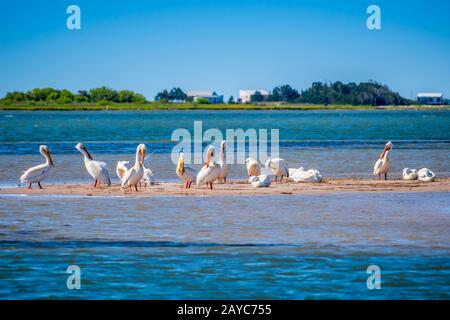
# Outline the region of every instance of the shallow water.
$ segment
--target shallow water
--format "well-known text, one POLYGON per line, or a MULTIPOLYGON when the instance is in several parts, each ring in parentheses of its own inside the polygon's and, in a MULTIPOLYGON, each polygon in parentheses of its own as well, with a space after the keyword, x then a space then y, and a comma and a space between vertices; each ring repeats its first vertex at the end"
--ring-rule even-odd
MULTIPOLYGON (((170 160, 170 153, 176 142, 170 142, 172 131, 177 128, 186 128, 192 133, 195 120, 203 120, 203 132, 210 128, 219 128, 224 134, 226 129, 280 129, 280 156, 288 160, 290 167, 316 168, 326 177, 371 177, 374 164, 388 139, 394 142, 394 148, 390 155, 392 162, 392 176, 399 178, 404 167, 417 168, 428 167, 439 176, 450 176, 450 111, 425 111, 198 111, 96 112, 92 111, 56 112, 0 112, 0 168, 9 168, 0 172, 0 185, 15 186, 22 171, 31 166, 43 162, 38 150, 39 144, 47 144, 52 152, 57 167, 46 182, 53 183, 87 182, 91 179, 84 169, 81 155, 73 147, 78 142, 84 142, 95 158, 104 161, 109 165, 111 176, 118 181, 114 173, 117 160, 134 160, 134 152, 138 143, 146 142, 149 153, 154 152, 148 165, 160 181, 176 181, 175 166, 170 160)), ((244 165, 232 165, 230 179, 238 179, 246 176, 244 165)))
MULTIPOLYGON (((332 299, 428 299, 450 298, 450 198, 448 192, 436 193, 383 193, 316 195, 285 195, 257 197, 109 197, 0 195, 0 299, 26 298, 118 298, 205 299, 213 298, 332 299), (373 264, 381 268, 382 290, 367 290, 367 266, 373 264), (82 268, 81 290, 68 290, 66 268, 74 264, 82 268)), ((203 128, 280 128, 281 155, 294 167, 318 168, 324 176, 369 177, 376 159, 387 140, 393 140, 392 176, 398 177, 403 167, 428 167, 441 176, 449 176, 450 111, 283 111, 191 112, 0 112, 0 186, 16 186, 18 177, 25 168, 42 161, 37 152, 38 145, 45 142, 54 154, 56 168, 45 183, 66 182, 90 182, 80 155, 73 147, 77 141, 85 142, 95 156, 109 164, 112 177, 116 160, 132 160, 136 143, 145 142, 153 155, 149 165, 161 182, 177 179, 168 155, 175 143, 169 142, 172 129, 183 127, 192 130, 194 120, 203 120, 203 128)), ((231 178, 242 178, 245 174, 244 166, 232 166, 231 178)))
POLYGON ((0 298, 190 298, 195 299, 218 298, 355 298, 360 299, 383 298, 449 298, 450 280, 450 199, 446 193, 408 194, 349 194, 341 195, 245 197, 154 197, 150 199, 115 197, 79 197, 1 196, 0 254, 2 283, 0 298), (66 267, 73 264, 80 266, 82 273, 82 291, 66 290, 66 267), (382 290, 368 290, 366 286, 366 268, 373 264, 380 266, 382 273, 382 290))

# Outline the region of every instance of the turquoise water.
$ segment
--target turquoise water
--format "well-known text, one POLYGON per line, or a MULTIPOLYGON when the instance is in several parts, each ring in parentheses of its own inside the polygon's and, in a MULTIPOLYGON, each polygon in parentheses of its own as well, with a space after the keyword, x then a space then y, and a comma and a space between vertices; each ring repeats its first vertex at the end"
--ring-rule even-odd
MULTIPOLYGON (((154 197, 150 198, 0 195, 0 299, 66 298, 105 299, 135 298, 188 299, 232 298, 310 299, 429 299, 450 298, 450 198, 448 192, 434 193, 378 193, 322 195, 288 195, 255 197, 154 197), (70 264, 81 267, 81 290, 68 290, 66 269, 70 264), (381 290, 367 290, 368 265, 378 265, 381 269, 381 290)), ((132 159, 137 142, 145 142, 153 154, 150 166, 160 181, 175 181, 174 166, 168 158, 174 143, 169 140, 174 128, 192 129, 194 120, 203 120, 203 128, 280 128, 280 153, 293 166, 317 167, 324 176, 370 177, 374 162, 388 139, 394 142, 392 154, 392 176, 399 177, 402 167, 428 167, 441 176, 450 176, 450 111, 376 111, 194 112, 0 112, 0 187, 16 185, 18 176, 26 167, 43 161, 36 151, 40 143, 48 144, 53 153, 57 169, 43 184, 89 182, 80 155, 73 147, 79 141, 84 142, 98 159, 106 161, 112 174, 116 160, 132 159)), ((246 175, 243 166, 234 165, 230 176, 236 180, 246 175)))
MULTIPOLYGON (((176 142, 170 141, 173 129, 184 128, 193 133, 194 121, 203 121, 203 131, 212 128, 218 128, 225 134, 225 129, 279 129, 280 141, 280 156, 286 159, 291 167, 317 168, 325 177, 371 177, 373 165, 388 140, 394 141, 394 149, 391 153, 393 177, 400 177, 403 167, 416 168, 428 167, 439 176, 450 176, 450 111, 425 111, 195 111, 154 111, 140 112, 136 111, 100 112, 85 111, 63 112, 0 112, 0 161, 9 165, 9 170, 0 170, 0 185, 15 186, 22 171, 34 164, 42 162, 42 158, 38 153, 39 144, 47 144, 52 152, 58 169, 48 178, 47 182, 89 182, 90 178, 84 169, 80 154, 73 147, 78 142, 83 142, 97 159, 105 161, 113 172, 118 160, 134 160, 134 153, 138 143, 144 142, 153 154, 150 166, 160 181, 176 181, 177 177, 169 155, 176 142)), ((239 179, 245 176, 245 168, 241 165, 232 165, 230 179, 239 179)))

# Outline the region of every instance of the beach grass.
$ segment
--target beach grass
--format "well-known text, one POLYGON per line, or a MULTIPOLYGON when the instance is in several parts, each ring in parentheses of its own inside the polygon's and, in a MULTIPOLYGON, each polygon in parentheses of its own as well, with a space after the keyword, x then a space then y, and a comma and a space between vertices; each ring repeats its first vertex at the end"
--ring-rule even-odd
POLYGON ((36 110, 65 110, 69 111, 84 110, 174 110, 355 110, 380 109, 430 109, 430 106, 397 106, 379 107, 363 105, 353 106, 355 105, 320 105, 298 104, 206 104, 184 103, 176 104, 169 103, 151 102, 138 104, 126 103, 121 103, 95 104, 91 103, 69 104, 30 103, 20 103, 6 104, 0 102, 0 110, 28 110, 32 111, 36 110))

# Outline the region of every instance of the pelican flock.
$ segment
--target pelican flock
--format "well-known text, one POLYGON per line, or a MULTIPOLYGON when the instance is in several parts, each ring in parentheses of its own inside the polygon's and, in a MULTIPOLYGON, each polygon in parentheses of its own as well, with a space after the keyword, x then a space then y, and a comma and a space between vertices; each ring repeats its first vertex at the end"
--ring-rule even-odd
POLYGON ((140 182, 144 175, 144 165, 143 167, 146 152, 146 148, 145 144, 139 144, 136 149, 135 162, 134 166, 128 169, 124 174, 121 180, 121 185, 122 189, 129 188, 131 192, 133 185, 138 192, 137 186, 140 182))
MULTIPOLYGON (((286 160, 281 158, 267 159, 263 174, 258 160, 250 157, 246 159, 245 164, 248 176, 248 183, 257 188, 270 186, 273 180, 280 178, 281 183, 284 177, 296 182, 317 183, 322 182, 323 177, 317 169, 306 170, 302 167, 298 168, 289 168, 286 160)), ((205 184, 212 191, 214 182, 219 181, 226 183, 231 166, 226 162, 226 141, 222 141, 220 159, 217 163, 215 159, 215 148, 211 146, 207 148, 205 163, 198 172, 194 169, 185 165, 184 152, 181 150, 175 172, 183 182, 186 189, 190 188, 193 181, 199 186, 205 184)), ((122 190, 131 189, 139 190, 137 186, 143 182, 146 188, 148 184, 154 184, 154 173, 143 165, 150 155, 146 157, 146 144, 139 144, 136 149, 134 166, 128 161, 118 161, 116 167, 116 173, 119 179, 122 190)), ((40 145, 39 151, 45 159, 45 163, 27 169, 20 177, 19 185, 27 183, 30 189, 35 182, 42 189, 41 182, 48 177, 54 165, 49 149, 46 145, 40 145)), ((78 143, 75 147, 82 155, 86 169, 94 180, 94 188, 100 187, 102 183, 111 186, 111 181, 106 163, 95 160, 92 155, 82 143, 78 143)), ((393 147, 392 141, 388 141, 385 145, 383 150, 375 164, 373 174, 381 177, 383 174, 386 181, 391 167, 389 154, 393 147)), ((427 168, 417 169, 403 168, 402 175, 403 180, 418 180, 430 183, 436 179, 435 173, 427 168)))
POLYGON ((373 175, 381 177, 384 173, 384 179, 387 180, 387 175, 390 169, 390 160, 388 156, 389 152, 392 150, 393 146, 392 142, 390 141, 385 145, 384 149, 379 158, 376 162, 374 166, 374 168, 373 175))
POLYGON ((197 175, 196 182, 197 186, 204 184, 212 190, 213 188, 213 182, 219 177, 221 172, 221 168, 219 164, 214 161, 215 149, 212 145, 207 150, 207 155, 206 160, 204 165, 197 175))
POLYGON ((38 150, 45 159, 45 163, 32 167, 28 169, 21 175, 19 185, 22 183, 27 183, 29 184, 28 188, 31 189, 33 183, 37 183, 40 189, 42 189, 41 181, 48 177, 54 165, 49 149, 46 145, 41 145, 38 150))
POLYGON ((83 156, 85 166, 89 174, 93 177, 94 181, 93 188, 99 187, 103 183, 109 186, 111 185, 111 181, 109 175, 108 169, 106 163, 99 161, 94 160, 92 156, 87 149, 82 143, 78 143, 75 147, 83 156))

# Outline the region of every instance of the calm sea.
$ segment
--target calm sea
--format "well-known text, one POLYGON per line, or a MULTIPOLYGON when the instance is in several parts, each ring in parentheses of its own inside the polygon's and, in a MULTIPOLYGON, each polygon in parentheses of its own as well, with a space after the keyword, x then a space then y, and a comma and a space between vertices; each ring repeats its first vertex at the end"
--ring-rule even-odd
MULTIPOLYGON (((291 195, 259 197, 153 197, 149 199, 125 197, 0 196, 0 299, 26 298, 137 298, 179 298, 206 299, 210 298, 365 299, 393 298, 398 299, 450 298, 450 198, 448 193, 415 193, 369 194, 291 195), (369 290, 366 285, 368 265, 378 265, 381 270, 381 290, 369 290), (81 290, 67 290, 68 265, 81 267, 81 290)), ((54 154, 57 171, 45 182, 89 182, 80 154, 72 148, 76 142, 84 142, 96 157, 107 162, 113 176, 115 160, 132 160, 136 144, 144 141, 153 155, 150 164, 159 181, 173 181, 176 177, 168 155, 175 143, 170 141, 172 130, 178 128, 193 129, 194 120, 203 120, 203 129, 252 128, 280 129, 281 155, 294 167, 318 168, 325 176, 369 177, 375 161, 387 140, 394 141, 392 175, 398 177, 403 167, 428 167, 441 176, 449 176, 450 111, 318 111, 236 112, 174 111, 170 112, 0 112, 0 186, 15 186, 22 170, 42 160, 37 150, 39 144, 46 143, 54 154)), ((240 178, 246 173, 242 166, 232 166, 232 178, 240 178)))

